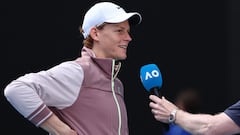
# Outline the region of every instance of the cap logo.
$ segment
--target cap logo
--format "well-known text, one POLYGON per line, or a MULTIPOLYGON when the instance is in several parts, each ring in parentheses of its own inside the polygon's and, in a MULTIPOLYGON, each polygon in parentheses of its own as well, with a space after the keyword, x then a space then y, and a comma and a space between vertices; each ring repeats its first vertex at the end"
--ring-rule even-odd
POLYGON ((121 9, 120 5, 118 8, 117 6, 117 9, 121 9))

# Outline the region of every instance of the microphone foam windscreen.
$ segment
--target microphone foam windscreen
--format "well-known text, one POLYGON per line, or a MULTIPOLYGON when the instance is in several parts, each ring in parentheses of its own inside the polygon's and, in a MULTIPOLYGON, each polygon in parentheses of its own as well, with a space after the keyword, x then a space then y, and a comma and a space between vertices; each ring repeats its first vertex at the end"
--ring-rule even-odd
POLYGON ((149 91, 153 88, 155 87, 160 88, 162 87, 162 76, 160 70, 157 66, 156 64, 148 64, 143 66, 142 66, 140 70, 140 78, 143 85, 146 90, 149 91))

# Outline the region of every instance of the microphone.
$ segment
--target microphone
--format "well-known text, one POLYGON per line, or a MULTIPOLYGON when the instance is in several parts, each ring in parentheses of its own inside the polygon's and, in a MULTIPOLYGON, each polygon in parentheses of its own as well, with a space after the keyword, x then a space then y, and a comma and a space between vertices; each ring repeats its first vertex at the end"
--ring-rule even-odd
POLYGON ((142 66, 140 70, 140 78, 143 85, 146 90, 155 95, 159 97, 161 97, 161 93, 160 95, 159 90, 162 86, 162 76, 160 70, 157 66, 156 64, 148 64, 143 66, 142 66))
MULTIPOLYGON (((142 66, 140 70, 140 75, 141 81, 145 89, 150 92, 150 93, 155 95, 159 97, 160 99, 161 97, 161 95, 159 91, 162 86, 163 82, 162 77, 160 70, 157 66, 156 64, 149 64, 142 66)), ((168 131, 169 129, 169 125, 166 123, 161 123, 163 127, 163 131, 164 130, 168 131)))

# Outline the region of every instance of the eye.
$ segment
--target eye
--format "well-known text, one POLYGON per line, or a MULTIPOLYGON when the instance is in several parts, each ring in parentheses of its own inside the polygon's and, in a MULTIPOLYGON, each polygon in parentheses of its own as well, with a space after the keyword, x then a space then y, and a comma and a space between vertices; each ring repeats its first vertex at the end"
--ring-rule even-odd
POLYGON ((117 29, 119 30, 115 30, 120 33, 124 31, 121 29, 117 29))

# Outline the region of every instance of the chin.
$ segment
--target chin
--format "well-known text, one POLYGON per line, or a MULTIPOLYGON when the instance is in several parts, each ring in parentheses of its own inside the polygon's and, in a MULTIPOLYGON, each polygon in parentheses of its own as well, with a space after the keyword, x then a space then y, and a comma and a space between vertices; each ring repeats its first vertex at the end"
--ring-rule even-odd
POLYGON ((117 60, 124 60, 128 57, 126 56, 122 56, 124 57, 121 57, 117 60))
POLYGON ((124 55, 119 55, 114 58, 117 60, 125 60, 127 57, 127 55, 123 54, 124 55))

